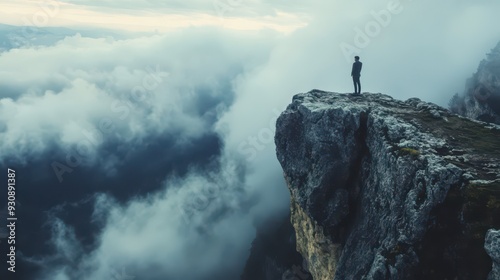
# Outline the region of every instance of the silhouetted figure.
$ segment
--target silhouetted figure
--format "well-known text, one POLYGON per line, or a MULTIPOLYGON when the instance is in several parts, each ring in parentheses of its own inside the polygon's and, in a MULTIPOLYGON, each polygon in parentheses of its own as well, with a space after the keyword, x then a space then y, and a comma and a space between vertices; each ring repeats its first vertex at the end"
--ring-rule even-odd
POLYGON ((361 92, 360 75, 362 67, 362 63, 359 60, 359 56, 355 56, 355 61, 353 64, 352 68, 351 75, 353 79, 355 94, 360 94, 361 92))

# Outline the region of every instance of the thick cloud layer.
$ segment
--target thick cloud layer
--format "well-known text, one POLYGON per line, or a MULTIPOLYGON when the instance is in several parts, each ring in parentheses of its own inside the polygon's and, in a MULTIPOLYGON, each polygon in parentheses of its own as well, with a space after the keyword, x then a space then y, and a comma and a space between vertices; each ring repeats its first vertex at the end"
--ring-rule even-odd
POLYGON ((189 37, 184 35, 158 36, 126 40, 98 39, 84 38, 78 35, 64 39, 53 46, 41 48, 13 49, 1 55, 3 80, 1 85, 3 98, 1 102, 2 110, 0 117, 6 136, 1 148, 4 157, 17 156, 22 157, 40 152, 52 141, 65 148, 84 140, 94 140, 96 148, 103 140, 102 134, 106 134, 106 139, 139 142, 146 137, 163 134, 169 130, 179 134, 179 141, 199 136, 207 132, 221 110, 232 102, 231 80, 247 67, 251 67, 262 58, 262 52, 252 49, 264 46, 249 45, 250 39, 246 42, 237 38, 232 46, 225 42, 221 35, 216 35, 209 31, 192 31, 189 37), (90 138, 85 134, 97 134, 90 138))
MULTIPOLYGON (((287 212, 288 196, 274 152, 274 126, 277 116, 290 101, 293 94, 315 88, 343 92, 351 92, 350 68, 352 56, 360 55, 364 65, 362 75, 363 91, 387 93, 402 99, 415 97, 445 105, 453 93, 460 90, 483 56, 498 42, 499 26, 494 24, 500 3, 492 1, 460 2, 402 1, 397 2, 375 1, 368 3, 337 1, 288 2, 288 11, 305 11, 311 19, 308 26, 285 36, 270 31, 234 33, 215 28, 190 28, 162 35, 141 36, 127 39, 93 38, 83 35, 69 36, 49 46, 27 47, 2 51, 0 57, 0 127, 0 158, 4 165, 21 169, 20 182, 24 187, 18 195, 20 215, 26 222, 19 236, 24 266, 43 279, 126 279, 127 275, 142 279, 237 279, 246 259, 256 224, 269 216, 287 212)), ((117 6, 112 2, 72 1, 94 6, 117 6)), ((283 3, 262 5, 262 11, 283 8, 283 3)), ((178 6, 207 8, 195 0, 178 6)), ((156 7, 155 1, 147 1, 143 8, 156 7)))
POLYGON ((12 49, 1 54, 3 80, 1 84, 3 97, 0 101, 2 130, 1 157, 4 166, 15 167, 20 175, 18 182, 26 187, 19 190, 18 195, 21 206, 17 214, 25 218, 18 237, 22 241, 18 248, 25 256, 25 267, 30 265, 51 280, 54 276, 71 279, 106 279, 123 266, 130 266, 131 255, 124 259, 114 257, 126 255, 113 235, 106 235, 120 222, 118 214, 127 216, 130 230, 119 230, 126 244, 137 243, 144 256, 134 271, 143 275, 151 265, 172 259, 173 266, 165 266, 158 274, 148 273, 143 279, 165 279, 165 277, 199 279, 211 274, 220 279, 217 273, 239 273, 246 257, 250 242, 254 235, 252 220, 241 216, 256 202, 243 191, 244 165, 229 158, 222 163, 216 158, 221 154, 221 140, 214 130, 214 124, 234 99, 233 82, 240 75, 266 61, 273 34, 248 34, 244 36, 211 29, 191 29, 180 33, 123 40, 89 38, 78 35, 68 37, 52 46, 12 49), (151 217, 142 216, 156 230, 150 238, 137 217, 126 214, 138 210, 156 214, 151 217), (216 255, 231 254, 234 261, 223 266, 215 265, 216 255), (149 259, 167 238, 173 247, 164 244, 162 257, 149 259), (242 223, 241 231, 221 234, 235 223, 242 223), (203 270, 192 274, 188 264, 204 266, 203 270), (201 221, 212 234, 200 231, 201 221), (213 249, 203 248, 203 244, 214 243, 213 249), (101 253, 113 255, 101 260, 101 253), (105 270, 98 268, 105 263, 109 264, 105 270), (206 251, 204 258, 197 250, 206 251), (179 260, 185 267, 175 265, 179 260), (164 226, 158 222, 166 218, 164 226), (192 255, 200 256, 187 261, 192 255), (50 270, 41 269, 49 264, 50 270), (40 241, 53 240, 48 244, 40 241))

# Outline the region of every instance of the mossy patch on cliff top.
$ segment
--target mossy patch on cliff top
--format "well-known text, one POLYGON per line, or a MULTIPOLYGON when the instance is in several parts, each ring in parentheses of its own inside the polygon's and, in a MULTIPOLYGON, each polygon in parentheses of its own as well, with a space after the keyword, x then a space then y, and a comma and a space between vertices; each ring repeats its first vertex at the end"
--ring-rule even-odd
POLYGON ((436 118, 429 112, 419 112, 414 115, 408 115, 404 118, 417 120, 421 126, 433 134, 446 139, 448 143, 456 149, 465 149, 478 154, 487 155, 491 157, 500 157, 500 130, 489 128, 485 125, 459 116, 450 114, 446 116, 446 119, 442 118, 436 118))
POLYGON ((417 150, 412 148, 404 147, 406 148, 402 148, 399 150, 401 154, 406 155, 410 155, 416 157, 420 155, 420 152, 417 150))

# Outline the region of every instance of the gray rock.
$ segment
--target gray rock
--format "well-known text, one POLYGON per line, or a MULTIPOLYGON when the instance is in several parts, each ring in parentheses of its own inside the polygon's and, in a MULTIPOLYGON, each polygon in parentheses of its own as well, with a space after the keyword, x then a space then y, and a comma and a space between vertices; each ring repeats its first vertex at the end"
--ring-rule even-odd
POLYGON ((490 229, 487 233, 485 241, 485 247, 486 251, 493 261, 493 267, 491 272, 489 275, 488 280, 496 280, 500 279, 500 230, 496 230, 490 229))
POLYGON ((500 182, 496 176, 500 171, 497 164, 500 157, 500 130, 453 114, 437 105, 414 98, 404 101, 398 101, 386 95, 365 93, 362 97, 314 90, 293 97, 293 101, 278 119, 275 139, 278 159, 282 167, 292 198, 292 223, 296 229, 298 250, 306 260, 311 273, 315 279, 485 279, 491 269, 491 260, 484 251, 483 244, 486 229, 500 226, 498 214, 500 207, 500 182))

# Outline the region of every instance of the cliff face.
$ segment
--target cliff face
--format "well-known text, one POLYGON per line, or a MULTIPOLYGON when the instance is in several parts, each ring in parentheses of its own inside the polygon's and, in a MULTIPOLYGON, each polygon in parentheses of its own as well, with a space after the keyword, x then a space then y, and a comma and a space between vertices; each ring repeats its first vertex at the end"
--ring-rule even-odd
POLYGON ((296 249, 295 231, 290 222, 290 216, 283 217, 279 216, 277 217, 272 217, 257 229, 257 238, 253 241, 250 255, 240 279, 243 280, 293 280, 295 276, 300 275, 300 280, 312 280, 311 276, 303 267, 303 259, 296 249))
MULTIPOLYGON (((360 97, 314 90, 308 93, 294 96, 293 101, 278 119, 275 139, 278 157, 291 193, 291 220, 296 232, 297 249, 307 262, 307 266, 314 280, 350 279, 486 279, 492 268, 500 263, 499 234, 495 231, 489 232, 485 250, 485 237, 488 229, 500 227, 500 130, 498 126, 475 122, 452 114, 438 106, 415 99, 402 102, 381 94, 366 94, 360 97)), ((497 265, 491 275, 499 271, 497 265)))
POLYGON ((500 124, 500 43, 488 54, 486 59, 481 62, 476 73, 467 82, 465 92, 461 95, 456 95, 450 102, 450 109, 454 112, 461 115, 478 120, 500 124))

